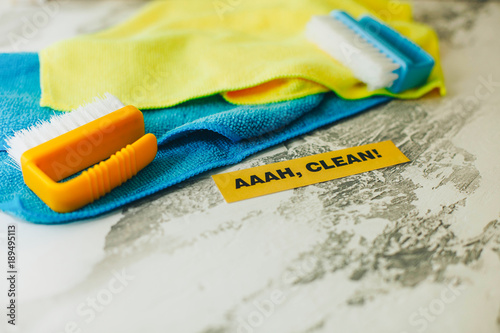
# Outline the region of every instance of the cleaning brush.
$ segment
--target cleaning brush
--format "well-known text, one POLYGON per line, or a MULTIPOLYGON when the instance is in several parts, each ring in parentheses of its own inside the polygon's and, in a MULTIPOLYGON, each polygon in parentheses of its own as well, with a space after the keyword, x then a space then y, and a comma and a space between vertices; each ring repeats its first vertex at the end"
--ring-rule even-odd
POLYGON ((155 158, 157 151, 156 137, 152 134, 145 134, 144 118, 142 112, 132 106, 125 106, 115 97, 106 93, 103 98, 97 98, 91 103, 68 113, 53 116, 50 120, 38 123, 15 134, 6 140, 7 151, 14 165, 22 171, 25 184, 43 201, 53 210, 62 213, 74 211, 98 199, 135 175, 155 158), (83 170, 81 174, 75 175, 83 170))
POLYGON ((399 93, 406 90, 420 86, 426 82, 434 66, 434 59, 423 49, 393 29, 369 16, 363 16, 358 22, 344 11, 334 11, 328 16, 314 16, 306 27, 306 36, 308 40, 350 69, 355 77, 366 84, 370 90, 385 88, 394 93, 399 93))

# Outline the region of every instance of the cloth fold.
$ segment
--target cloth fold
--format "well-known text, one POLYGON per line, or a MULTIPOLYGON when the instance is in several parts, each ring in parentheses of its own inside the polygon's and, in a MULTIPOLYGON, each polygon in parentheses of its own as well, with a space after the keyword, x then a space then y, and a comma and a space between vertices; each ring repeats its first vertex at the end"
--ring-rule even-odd
POLYGON ((41 105, 64 111, 68 111, 104 92, 111 92, 125 103, 135 105, 143 110, 173 106, 189 100, 221 93, 227 101, 238 105, 259 104, 286 101, 332 90, 344 99, 360 99, 376 95, 394 96, 400 98, 417 98, 434 89, 438 89, 445 94, 437 36, 430 27, 413 22, 411 16, 411 7, 398 1, 378 0, 254 0, 218 7, 219 1, 193 0, 159 0, 149 4, 138 14, 122 24, 97 34, 82 36, 54 44, 41 52, 41 80, 42 90, 41 105), (356 80, 349 70, 307 41, 304 35, 305 26, 312 15, 327 14, 334 9, 344 10, 355 16, 370 14, 388 23, 428 51, 436 60, 436 66, 425 86, 394 95, 385 90, 368 91, 365 85, 356 80))
POLYGON ((191 101, 169 109, 151 110, 144 112, 146 131, 156 134, 160 144, 157 158, 136 176, 99 200, 75 212, 63 214, 52 211, 24 184, 21 172, 8 164, 9 159, 3 144, 6 135, 48 118, 55 113, 51 109, 39 107, 38 103, 41 93, 39 85, 39 59, 37 54, 0 54, 0 112, 2 144, 0 151, 0 210, 37 223, 53 224, 94 217, 154 193, 211 169, 236 163, 252 154, 335 121, 355 114, 389 100, 385 97, 377 97, 356 101, 346 101, 331 93, 313 95, 293 101, 257 106, 236 106, 229 103, 219 95, 191 101))

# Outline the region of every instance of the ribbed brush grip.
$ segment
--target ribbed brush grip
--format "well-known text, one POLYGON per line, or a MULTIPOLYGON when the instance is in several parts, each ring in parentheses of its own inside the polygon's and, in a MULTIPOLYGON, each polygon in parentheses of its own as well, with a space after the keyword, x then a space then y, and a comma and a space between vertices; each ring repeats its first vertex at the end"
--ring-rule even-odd
POLYGON ((90 186, 92 198, 92 201, 96 200, 108 193, 115 187, 119 186, 137 174, 137 165, 135 149, 132 145, 127 145, 127 146, 112 156, 106 161, 101 162, 84 173, 88 179, 90 186))
POLYGON ((86 178, 90 189, 90 202, 93 202, 111 191, 133 177, 143 168, 153 160, 156 153, 156 139, 152 134, 148 134, 143 137, 131 145, 128 145, 113 155, 108 159, 83 172, 81 176, 86 178))

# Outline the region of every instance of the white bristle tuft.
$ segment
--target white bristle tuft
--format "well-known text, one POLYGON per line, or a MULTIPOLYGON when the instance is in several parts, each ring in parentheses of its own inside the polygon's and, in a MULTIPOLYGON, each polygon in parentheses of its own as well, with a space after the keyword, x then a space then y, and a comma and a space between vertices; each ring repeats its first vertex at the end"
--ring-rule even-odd
POLYGON ((40 121, 28 128, 19 131, 15 133, 10 137, 6 139, 7 152, 16 168, 20 169, 21 163, 21 157, 24 152, 41 144, 104 116, 119 109, 124 107, 123 103, 113 95, 107 93, 101 98, 96 97, 93 102, 79 107, 73 111, 62 114, 57 114, 47 121, 40 121))
POLYGON ((306 36, 308 40, 350 69, 355 77, 368 85, 368 89, 373 90, 390 87, 399 76, 392 72, 401 66, 395 63, 378 49, 337 19, 330 16, 314 16, 307 25, 306 30, 306 36))

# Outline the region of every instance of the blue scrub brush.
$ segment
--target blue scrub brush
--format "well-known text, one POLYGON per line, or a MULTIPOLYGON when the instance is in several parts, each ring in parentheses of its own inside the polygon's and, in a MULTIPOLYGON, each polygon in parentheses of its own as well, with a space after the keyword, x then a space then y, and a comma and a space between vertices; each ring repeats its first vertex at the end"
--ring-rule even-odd
POLYGON ((306 38, 352 71, 355 77, 366 84, 370 90, 386 88, 393 93, 398 93, 423 85, 427 80, 435 64, 434 59, 423 49, 393 29, 369 16, 364 16, 358 21, 343 11, 333 11, 330 16, 314 16, 306 27, 306 38))

